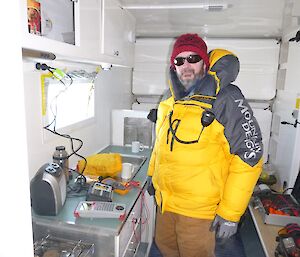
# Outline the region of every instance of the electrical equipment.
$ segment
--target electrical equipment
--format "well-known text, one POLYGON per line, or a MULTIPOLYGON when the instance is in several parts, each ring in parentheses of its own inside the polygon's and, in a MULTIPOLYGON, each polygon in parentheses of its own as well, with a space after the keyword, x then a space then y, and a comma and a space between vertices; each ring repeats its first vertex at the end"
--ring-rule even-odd
POLYGON ((201 122, 202 126, 205 127, 209 126, 213 121, 214 121, 215 117, 214 113, 208 110, 206 110, 202 113, 201 122))
POLYGON ((74 216, 76 217, 95 218, 120 218, 125 214, 126 206, 125 204, 115 203, 110 202, 90 201, 81 201, 77 206, 74 212, 74 216))
POLYGON ((291 194, 284 194, 271 192, 271 190, 266 189, 262 189, 260 193, 254 194, 254 197, 252 201, 252 205, 259 210, 262 216, 264 223, 269 224, 284 226, 290 223, 296 223, 300 225, 300 178, 299 173, 294 186, 291 194))
POLYGON ((66 196, 66 177, 64 172, 58 163, 46 163, 41 167, 31 181, 30 186, 31 197, 32 207, 35 212, 40 215, 57 215, 63 206, 65 202, 66 196))
POLYGON ((86 198, 87 201, 99 201, 108 202, 112 202, 113 190, 112 186, 98 182, 94 182, 89 188, 86 198))
POLYGON ((284 226, 290 223, 296 223, 300 224, 300 219, 299 204, 295 201, 291 195, 285 194, 287 195, 281 194, 272 193, 260 195, 255 197, 252 203, 255 206, 253 207, 258 209, 262 217, 265 224, 271 224, 275 225, 284 226))
POLYGON ((277 257, 281 256, 286 257, 295 257, 300 256, 300 228, 298 224, 294 223, 289 223, 291 224, 288 224, 283 228, 278 231, 278 235, 276 238, 276 242, 277 240, 278 244, 275 251, 275 256, 277 257))
POLYGON ((44 63, 43 64, 39 63, 36 63, 36 69, 39 70, 47 70, 52 73, 54 77, 55 77, 60 81, 65 77, 67 76, 66 73, 61 70, 57 68, 54 68, 49 66, 44 63))
POLYGON ((272 192, 268 185, 264 184, 258 184, 260 185, 256 185, 253 192, 253 196, 261 196, 265 195, 272 194, 272 192))

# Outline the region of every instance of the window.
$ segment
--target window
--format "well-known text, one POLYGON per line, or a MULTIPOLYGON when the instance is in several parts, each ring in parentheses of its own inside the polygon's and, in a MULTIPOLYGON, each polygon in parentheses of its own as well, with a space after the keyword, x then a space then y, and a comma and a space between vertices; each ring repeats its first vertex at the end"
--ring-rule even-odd
POLYGON ((89 119, 93 118, 95 113, 94 108, 94 84, 95 74, 91 77, 87 76, 83 70, 79 72, 74 72, 68 73, 61 81, 52 76, 45 79, 44 88, 44 102, 43 104, 45 108, 45 126, 52 130, 62 129, 89 119))

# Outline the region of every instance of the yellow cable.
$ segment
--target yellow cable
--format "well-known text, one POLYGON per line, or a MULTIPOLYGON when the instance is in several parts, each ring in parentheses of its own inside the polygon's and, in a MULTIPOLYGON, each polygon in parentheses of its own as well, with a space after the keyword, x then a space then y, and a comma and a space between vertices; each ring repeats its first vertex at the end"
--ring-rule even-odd
POLYGON ((46 114, 46 102, 45 85, 45 79, 48 78, 52 77, 53 75, 50 71, 49 73, 43 74, 41 76, 41 85, 42 101, 42 115, 45 116, 46 114))

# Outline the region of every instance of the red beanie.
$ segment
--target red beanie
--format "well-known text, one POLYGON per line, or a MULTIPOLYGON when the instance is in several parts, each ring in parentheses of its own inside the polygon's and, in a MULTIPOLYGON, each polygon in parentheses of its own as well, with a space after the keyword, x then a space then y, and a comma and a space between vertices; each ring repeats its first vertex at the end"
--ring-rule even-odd
POLYGON ((182 52, 188 51, 197 53, 203 60, 206 65, 206 69, 210 68, 209 67, 209 58, 207 52, 207 46, 203 39, 201 38, 196 34, 184 34, 177 38, 174 44, 173 49, 170 60, 172 69, 173 68, 175 68, 174 64, 174 60, 176 56, 182 52))

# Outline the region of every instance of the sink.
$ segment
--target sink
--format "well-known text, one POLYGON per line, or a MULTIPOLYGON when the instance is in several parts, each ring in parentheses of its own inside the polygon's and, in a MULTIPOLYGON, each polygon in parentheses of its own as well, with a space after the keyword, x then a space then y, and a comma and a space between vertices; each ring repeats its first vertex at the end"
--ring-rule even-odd
POLYGON ((134 170, 132 174, 132 176, 130 180, 133 179, 140 169, 141 167, 147 159, 148 158, 144 156, 134 155, 121 154, 122 159, 122 163, 130 163, 134 166, 134 170))

